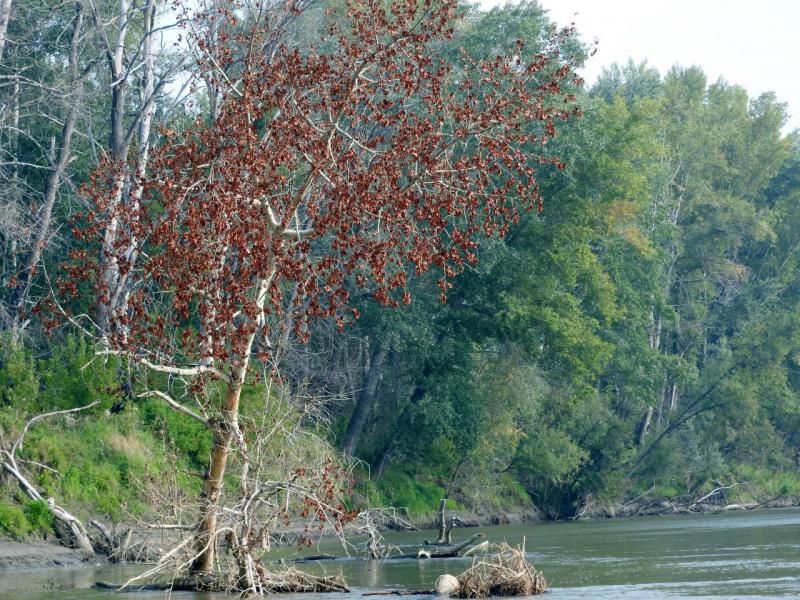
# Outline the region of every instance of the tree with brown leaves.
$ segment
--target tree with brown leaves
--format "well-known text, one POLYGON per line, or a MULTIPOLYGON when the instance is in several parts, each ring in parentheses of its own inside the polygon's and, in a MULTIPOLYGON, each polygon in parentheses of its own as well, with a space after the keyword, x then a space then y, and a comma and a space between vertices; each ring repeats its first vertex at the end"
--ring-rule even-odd
POLYGON ((360 2, 348 1, 346 27, 331 29, 319 48, 304 52, 271 42, 266 16, 244 22, 233 6, 219 7, 209 18, 222 19, 212 45, 202 36, 193 37, 206 83, 217 91, 217 114, 183 131, 164 131, 164 143, 152 151, 146 170, 131 168, 131 188, 141 190, 137 202, 115 202, 117 164, 105 164, 85 190, 95 205, 76 235, 99 240, 112 222, 116 231, 112 244, 103 243, 99 270, 85 256, 75 256, 83 277, 93 274, 100 305, 122 293, 128 299, 111 313, 101 352, 123 356, 152 376, 141 395, 156 398, 207 427, 214 445, 203 485, 193 572, 213 570, 218 514, 229 455, 245 443, 239 420, 242 391, 262 374, 280 381, 271 359, 276 334, 288 328, 300 339, 307 337, 310 319, 331 318, 342 328, 359 315, 349 305, 350 291, 361 288, 389 307, 409 302, 408 277, 436 268, 443 301, 453 276, 476 259, 479 236, 504 235, 523 211, 542 207, 535 172, 543 165, 562 166, 558 160, 543 153, 542 146, 555 135, 557 124, 579 114, 570 91, 576 76, 560 56, 561 33, 540 53, 527 52, 523 42, 510 40, 506 55, 477 62, 465 54, 446 63, 439 51, 451 38, 461 11, 455 1, 360 2), (154 384, 166 377, 191 379, 192 407, 154 384), (110 263, 119 270, 113 282, 97 272, 110 263), (208 390, 224 389, 217 400, 208 390))

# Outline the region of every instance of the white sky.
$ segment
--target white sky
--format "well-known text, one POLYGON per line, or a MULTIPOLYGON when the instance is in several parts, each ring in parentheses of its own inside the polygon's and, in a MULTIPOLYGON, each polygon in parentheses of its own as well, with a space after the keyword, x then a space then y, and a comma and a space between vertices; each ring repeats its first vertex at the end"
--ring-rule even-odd
MULTIPOLYGON (((591 85, 604 66, 614 62, 625 63, 629 57, 637 61, 645 59, 663 75, 673 64, 700 65, 711 83, 722 77, 729 83, 743 86, 752 97, 766 91, 775 91, 779 101, 787 103, 790 119, 785 131, 800 128, 800 0, 628 0, 538 0, 549 11, 551 19, 563 26, 573 22, 585 41, 599 40, 597 53, 587 63, 582 75, 591 85)), ((504 4, 503 0, 479 0, 484 9, 504 4)))

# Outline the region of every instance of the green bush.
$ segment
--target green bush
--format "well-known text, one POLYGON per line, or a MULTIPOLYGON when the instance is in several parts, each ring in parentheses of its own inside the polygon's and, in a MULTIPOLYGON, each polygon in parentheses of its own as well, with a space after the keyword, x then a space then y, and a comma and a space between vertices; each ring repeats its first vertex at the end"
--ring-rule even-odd
POLYGON ((5 342, 0 352, 0 408, 7 408, 28 410, 36 404, 39 392, 39 379, 35 367, 35 363, 28 352, 22 346, 5 342))
POLYGON ((411 516, 420 516, 437 511, 439 501, 444 495, 445 491, 441 486, 429 481, 420 481, 400 469, 389 469, 376 484, 375 488, 383 502, 382 506, 405 507, 411 516))
POLYGON ((26 504, 23 510, 28 523, 31 529, 36 532, 44 534, 53 532, 54 518, 52 513, 45 501, 33 501, 26 504))
POLYGON ((3 500, 0 500, 0 533, 16 538, 22 537, 31 531, 31 526, 23 509, 20 505, 3 500))

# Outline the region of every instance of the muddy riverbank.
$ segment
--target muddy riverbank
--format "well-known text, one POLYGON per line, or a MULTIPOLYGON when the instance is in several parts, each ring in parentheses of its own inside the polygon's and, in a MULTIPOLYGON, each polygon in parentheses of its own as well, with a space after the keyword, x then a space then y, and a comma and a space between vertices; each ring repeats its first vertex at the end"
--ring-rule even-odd
POLYGON ((88 560, 84 554, 77 550, 54 544, 49 544, 45 542, 29 543, 6 540, 0 540, 0 572, 12 570, 51 568, 62 567, 76 567, 88 564, 95 564, 103 561, 93 560, 88 560))

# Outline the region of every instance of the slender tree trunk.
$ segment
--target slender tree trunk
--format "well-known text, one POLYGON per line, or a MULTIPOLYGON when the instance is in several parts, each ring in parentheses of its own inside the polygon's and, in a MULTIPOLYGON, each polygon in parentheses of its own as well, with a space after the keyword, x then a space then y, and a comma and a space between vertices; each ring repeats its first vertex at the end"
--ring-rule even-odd
POLYGON ((741 367, 744 363, 739 361, 729 367, 713 384, 706 388, 704 392, 697 397, 690 403, 684 407, 682 413, 663 430, 644 451, 639 454, 632 468, 628 472, 627 477, 631 477, 648 456, 661 442, 664 439, 687 422, 702 413, 711 411, 726 404, 728 400, 723 400, 710 404, 703 404, 719 386, 735 371, 741 367))
POLYGON ((669 410, 670 414, 676 410, 678 402, 678 387, 676 382, 673 382, 672 384, 670 402, 669 410))
POLYGON ((388 346, 380 341, 371 359, 370 364, 364 376, 361 389, 358 396, 356 407, 348 425, 342 444, 342 450, 347 456, 352 456, 356 449, 365 424, 371 409, 374 404, 379 382, 380 382, 384 365, 388 354, 388 346))
POLYGON ((12 4, 12 0, 0 0, 0 62, 2 59, 7 38, 7 29, 10 19, 12 4))
MULTIPOLYGON (((392 433, 382 450, 378 453, 375 459, 371 464, 371 469, 373 473, 373 479, 379 479, 388 463, 395 446, 400 429, 410 413, 412 407, 420 402, 426 394, 425 386, 419 385, 413 387, 408 400, 399 416, 391 429, 392 433)), ((423 373, 423 377, 427 377, 430 373, 431 369, 427 365, 423 373)))
POLYGON ((217 514, 228 458, 230 454, 232 441, 238 428, 238 412, 243 380, 238 378, 227 387, 223 404, 220 422, 216 425, 209 468, 204 479, 201 497, 203 505, 197 540, 198 555, 192 568, 193 572, 211 573, 214 569, 216 545, 217 514))
POLYGON ((392 453, 394 449, 396 434, 392 434, 388 442, 384 446, 382 450, 380 451, 371 465, 371 479, 376 480, 380 479, 386 467, 391 459, 392 453))
POLYGON ((665 418, 664 409, 666 398, 668 383, 668 376, 666 372, 663 375, 663 380, 659 396, 659 404, 657 413, 656 418, 656 429, 660 430, 662 423, 665 418))
MULTIPOLYGON (((144 32, 141 47, 143 58, 140 98, 141 111, 138 124, 138 142, 136 171, 137 181, 134 189, 129 192, 128 202, 136 208, 141 201, 143 190, 142 181, 146 173, 149 157, 151 125, 155 107, 154 96, 155 84, 153 40, 153 31, 155 27, 155 0, 148 0, 144 8, 144 32)), ((111 325, 107 319, 126 315, 130 288, 128 278, 138 257, 137 240, 132 234, 125 256, 129 268, 123 273, 109 272, 107 279, 110 286, 113 282, 113 289, 109 289, 109 299, 107 310, 103 315, 106 326, 111 325)), ((112 133, 112 142, 115 147, 126 148, 126 143, 118 133, 112 133)), ((117 129, 121 130, 122 122, 117 123, 117 112, 113 110, 112 123, 116 124, 117 129)), ((113 236, 109 236, 109 243, 113 243, 113 236)))
POLYGON ((52 159, 52 166, 45 184, 43 205, 35 237, 17 278, 16 284, 10 298, 9 305, 13 313, 13 338, 17 338, 22 318, 22 310, 30 285, 42 256, 50 229, 54 205, 64 172, 68 164, 72 137, 82 104, 82 96, 83 80, 78 74, 77 55, 77 48, 81 33, 83 18, 83 6, 79 1, 76 5, 76 12, 71 39, 70 62, 73 95, 69 100, 70 107, 61 134, 57 150, 52 159))
MULTIPOLYGON (((127 0, 119 0, 117 39, 114 48, 107 47, 106 51, 111 79, 111 100, 109 146, 112 167, 120 170, 112 186, 112 198, 108 206, 112 214, 104 233, 103 246, 100 258, 103 269, 101 278, 106 296, 98 306, 98 325, 102 331, 109 332, 113 309, 111 296, 117 287, 119 270, 114 255, 114 245, 116 241, 119 225, 118 220, 113 214, 122 199, 127 178, 124 169, 128 150, 125 138, 124 124, 125 104, 125 90, 127 83, 127 74, 123 75, 125 43, 129 21, 128 6, 127 0)), ((96 13, 95 18, 100 19, 96 13)))
POLYGON ((647 410, 640 429, 638 442, 640 446, 644 446, 646 439, 647 434, 650 426, 653 414, 653 408, 651 405, 647 410))
POLYGON ((240 436, 238 417, 241 392, 246 380, 250 362, 250 358, 257 332, 261 331, 265 323, 264 306, 275 274, 273 257, 271 262, 273 271, 260 281, 255 291, 255 299, 259 313, 255 320, 253 330, 243 341, 239 355, 238 365, 232 370, 231 379, 226 390, 218 421, 215 425, 211 456, 208 470, 205 475, 201 495, 201 511, 196 539, 197 557, 192 566, 192 573, 211 573, 214 569, 217 540, 217 514, 229 455, 233 439, 240 436))

